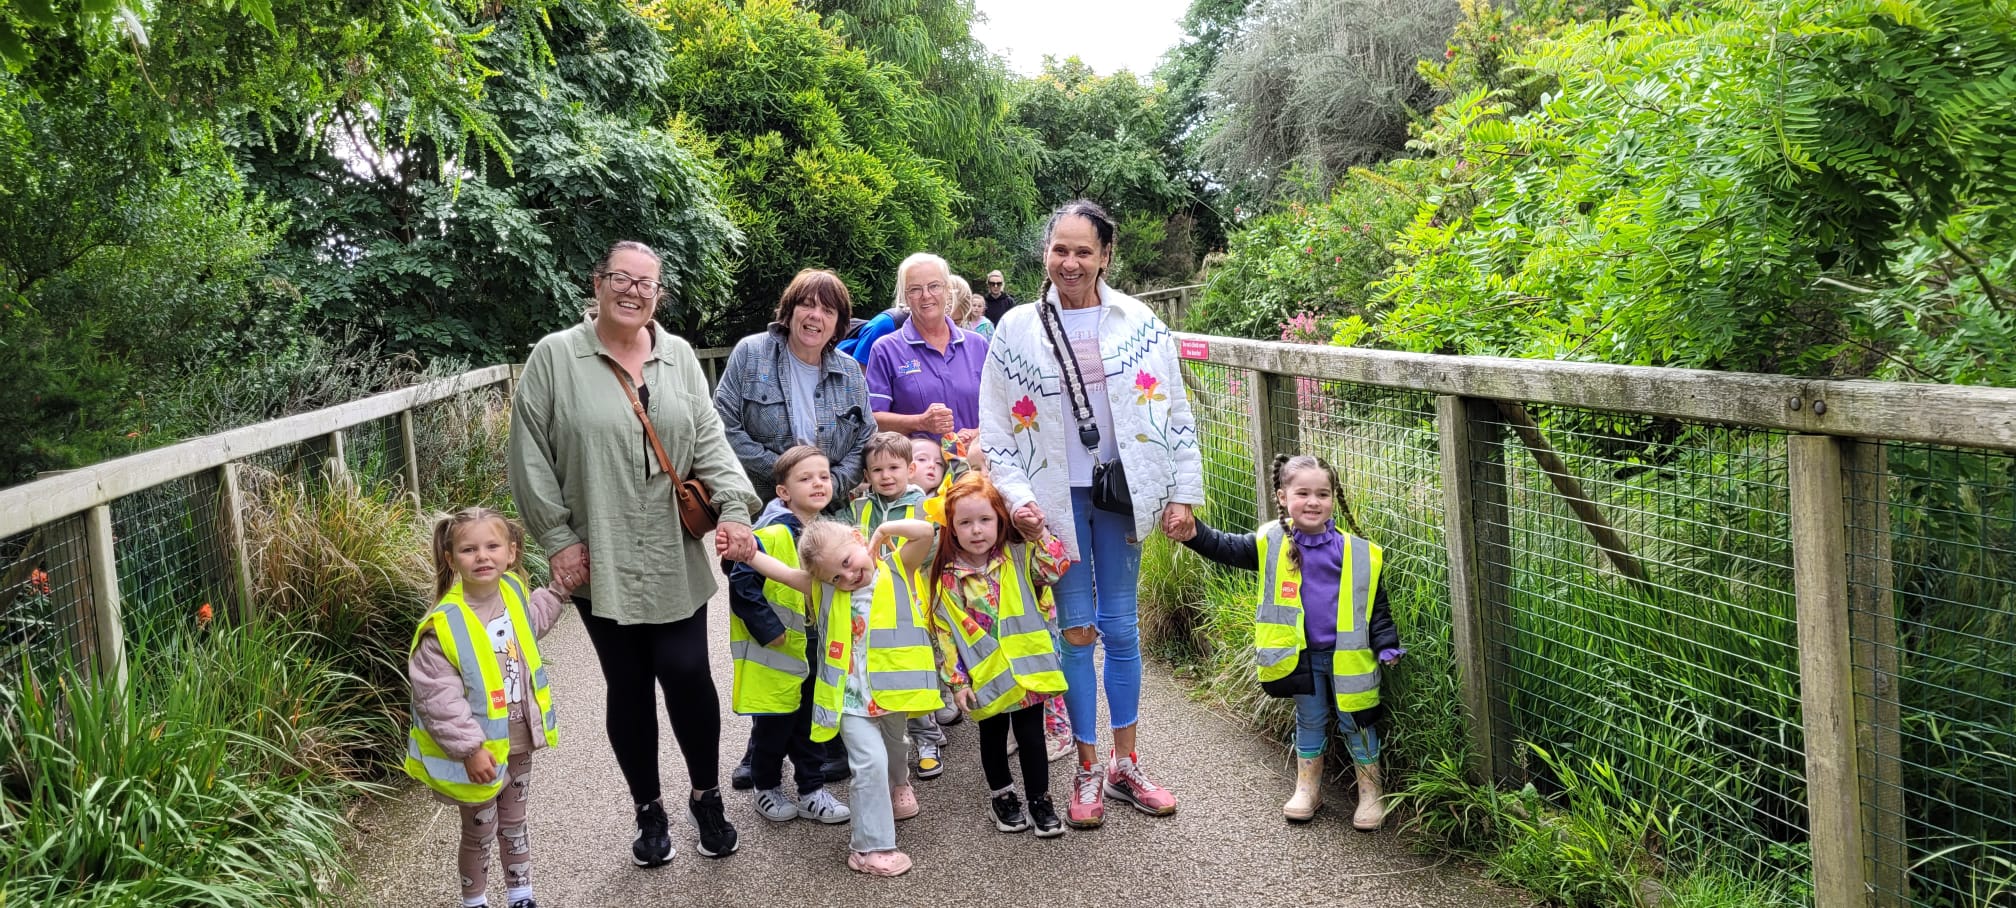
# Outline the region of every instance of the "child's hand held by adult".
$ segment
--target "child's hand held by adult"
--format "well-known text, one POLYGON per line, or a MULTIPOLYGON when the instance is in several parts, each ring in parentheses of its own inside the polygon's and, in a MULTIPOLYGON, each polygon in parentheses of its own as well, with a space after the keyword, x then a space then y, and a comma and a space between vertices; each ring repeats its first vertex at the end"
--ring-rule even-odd
POLYGON ((973 692, 970 687, 960 687, 953 690, 953 703, 963 712, 971 712, 977 709, 977 701, 973 692))

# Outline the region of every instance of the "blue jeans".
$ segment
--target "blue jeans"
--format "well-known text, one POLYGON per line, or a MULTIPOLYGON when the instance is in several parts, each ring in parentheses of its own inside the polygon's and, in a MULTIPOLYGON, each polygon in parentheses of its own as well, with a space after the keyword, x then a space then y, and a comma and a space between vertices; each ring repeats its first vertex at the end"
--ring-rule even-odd
MULTIPOLYGON (((1092 507, 1089 488, 1073 487, 1071 496, 1080 562, 1071 566, 1054 589, 1060 629, 1095 626, 1105 653, 1104 686, 1111 728, 1127 728, 1137 723, 1142 671, 1139 639, 1137 598, 1140 546, 1127 540, 1132 531, 1132 519, 1092 507)), ((1062 669, 1068 684, 1065 700, 1075 739, 1082 744, 1097 745, 1097 678, 1092 645, 1078 646, 1063 642, 1062 669)))
POLYGON ((1322 756, 1326 749, 1329 716, 1336 714, 1347 748, 1358 764, 1377 764, 1380 751, 1380 742, 1375 728, 1369 724, 1362 727, 1355 722, 1351 714, 1337 709, 1334 692, 1333 650, 1302 650, 1300 658, 1310 660, 1314 683, 1313 693, 1294 695, 1296 726, 1294 741, 1299 756, 1307 759, 1322 756))

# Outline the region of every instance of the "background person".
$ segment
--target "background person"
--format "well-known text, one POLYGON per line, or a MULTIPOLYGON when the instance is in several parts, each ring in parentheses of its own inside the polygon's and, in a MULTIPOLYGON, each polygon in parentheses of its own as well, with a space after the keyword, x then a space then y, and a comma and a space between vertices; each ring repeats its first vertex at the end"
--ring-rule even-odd
POLYGON ((661 262, 647 245, 627 241, 614 244, 592 278, 596 306, 581 323, 542 338, 530 355, 513 398, 508 469, 515 500, 530 533, 550 556, 552 572, 574 588, 574 600, 607 683, 607 736, 636 808, 632 861, 645 868, 665 864, 674 854, 659 783, 656 686, 664 689, 667 715, 687 768, 691 789, 686 808, 699 832, 699 853, 714 858, 734 852, 738 841, 717 789, 720 705, 710 668, 705 605, 716 589, 710 555, 746 558, 756 547, 748 524, 759 501, 723 432, 692 347, 654 322, 661 286, 661 262), (709 488, 721 514, 715 553, 681 531, 670 477, 662 470, 620 380, 630 383, 681 478, 697 478, 709 488))
POLYGON ((1027 536, 1047 518, 1077 564, 1055 588, 1062 639, 1066 703, 1081 762, 1066 813, 1069 824, 1088 829, 1103 822, 1102 796, 1116 798, 1154 815, 1175 812, 1175 797, 1147 778, 1136 754, 1141 671, 1137 592, 1141 540, 1158 525, 1179 541, 1194 532, 1191 508, 1203 501, 1202 462, 1172 333, 1144 304, 1107 286, 1102 279, 1113 253, 1114 222, 1099 205, 1080 199, 1056 209, 1044 234, 1047 281, 1035 304, 1011 310, 998 326, 983 380, 981 446, 997 486, 1014 509, 1013 518, 1027 536), (1062 361, 1046 337, 1043 312, 1057 318, 1080 371, 1098 432, 1098 451, 1088 450, 1060 380, 1062 361), (1123 463, 1132 517, 1093 506, 1091 483, 1098 462, 1123 463), (1097 764, 1097 700, 1101 673, 1114 743, 1111 761, 1097 764), (1104 672, 1094 672, 1093 644, 1104 641, 1104 672))
POLYGON ((984 317, 997 326, 1007 311, 1019 303, 1006 289, 1003 273, 998 270, 989 272, 985 279, 984 292, 984 317))

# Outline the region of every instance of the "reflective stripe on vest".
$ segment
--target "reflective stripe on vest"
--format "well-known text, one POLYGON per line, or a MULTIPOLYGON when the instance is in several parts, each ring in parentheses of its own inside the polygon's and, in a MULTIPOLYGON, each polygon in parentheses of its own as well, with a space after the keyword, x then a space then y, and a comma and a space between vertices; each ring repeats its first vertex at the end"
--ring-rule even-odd
MULTIPOLYGON (((944 707, 928 626, 912 593, 910 581, 894 557, 883 560, 875 578, 867 632, 866 687, 877 707, 890 712, 921 713, 944 707)), ((827 635, 822 644, 823 656, 815 684, 812 740, 830 741, 837 732, 843 705, 846 676, 852 664, 852 623, 851 592, 847 602, 840 601, 843 592, 829 585, 814 583, 827 635)))
POLYGON ((1006 568, 1012 579, 1001 582, 999 612, 992 630, 982 630, 958 601, 957 590, 941 589, 936 609, 950 632, 960 659, 968 668, 976 703, 972 718, 982 720, 1014 707, 1030 693, 1059 693, 1067 688, 1048 622, 1043 618, 1029 569, 1029 546, 1013 545, 1006 568))
MULTIPOLYGON (((784 639, 774 647, 752 638, 745 623, 731 611, 729 623, 730 650, 733 672, 731 687, 731 709, 740 715, 786 715, 798 709, 803 680, 811 673, 804 654, 807 648, 805 596, 785 585, 766 579, 762 590, 773 614, 785 628, 784 639)), ((778 522, 754 531, 765 551, 789 567, 799 567, 795 536, 789 526, 778 522)))
MULTIPOLYGON (((408 775, 458 802, 481 803, 495 797, 507 780, 504 769, 509 757, 509 707, 502 666, 484 628, 466 602, 459 583, 418 623, 409 652, 416 650, 426 631, 433 630, 446 656, 460 675, 471 714, 499 771, 492 783, 472 783, 462 761, 448 755, 422 723, 415 703, 404 768, 408 775)), ((525 605, 528 596, 520 578, 506 573, 499 589, 513 628, 526 681, 541 718, 540 727, 548 747, 557 744, 557 723, 543 662, 525 605)))
MULTIPOLYGON (((1338 588, 1336 643, 1333 661, 1334 691, 1338 709, 1349 713, 1367 709, 1379 703, 1379 665, 1371 649, 1369 625, 1384 551, 1367 540, 1344 533, 1345 558, 1338 588)), ((1293 561, 1286 528, 1278 523, 1271 524, 1256 536, 1262 579, 1255 615, 1255 659, 1261 681, 1278 680, 1293 672, 1307 643, 1301 595, 1302 577, 1293 561)))
POLYGON ((899 519, 913 519, 917 517, 917 504, 910 504, 890 507, 883 511, 880 521, 874 519, 877 507, 874 497, 874 492, 870 492, 867 496, 856 502, 860 507, 860 512, 857 516, 858 524, 864 536, 872 533, 878 524, 899 519))

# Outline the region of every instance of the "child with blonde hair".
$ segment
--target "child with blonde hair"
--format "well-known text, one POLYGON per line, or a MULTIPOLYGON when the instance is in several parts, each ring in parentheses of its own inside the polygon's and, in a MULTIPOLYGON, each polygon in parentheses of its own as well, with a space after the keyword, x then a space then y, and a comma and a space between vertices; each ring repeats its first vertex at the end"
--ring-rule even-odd
POLYGON ((530 591, 519 570, 524 538, 523 529, 495 510, 473 506, 444 517, 434 524, 431 547, 436 570, 436 605, 419 621, 409 653, 408 674, 412 689, 412 719, 404 770, 459 808, 461 836, 457 856, 463 906, 486 906, 490 846, 501 838, 500 854, 509 908, 536 908, 530 877, 531 854, 527 820, 532 752, 557 744, 557 729, 547 677, 537 642, 553 627, 564 609, 566 590, 558 586, 530 591))
POLYGON ((771 581, 784 585, 814 603, 824 645, 814 679, 811 738, 818 742, 840 737, 846 745, 852 778, 850 789, 852 833, 848 867, 874 876, 895 876, 910 870, 911 859, 896 849, 896 821, 916 816, 920 809, 909 781, 905 726, 909 716, 930 713, 945 706, 934 663, 924 592, 912 580, 930 559, 931 524, 920 520, 897 520, 881 524, 867 540, 854 525, 823 518, 807 524, 798 539, 799 568, 759 551, 745 562, 771 581), (893 556, 875 557, 888 539, 906 540, 893 556))

